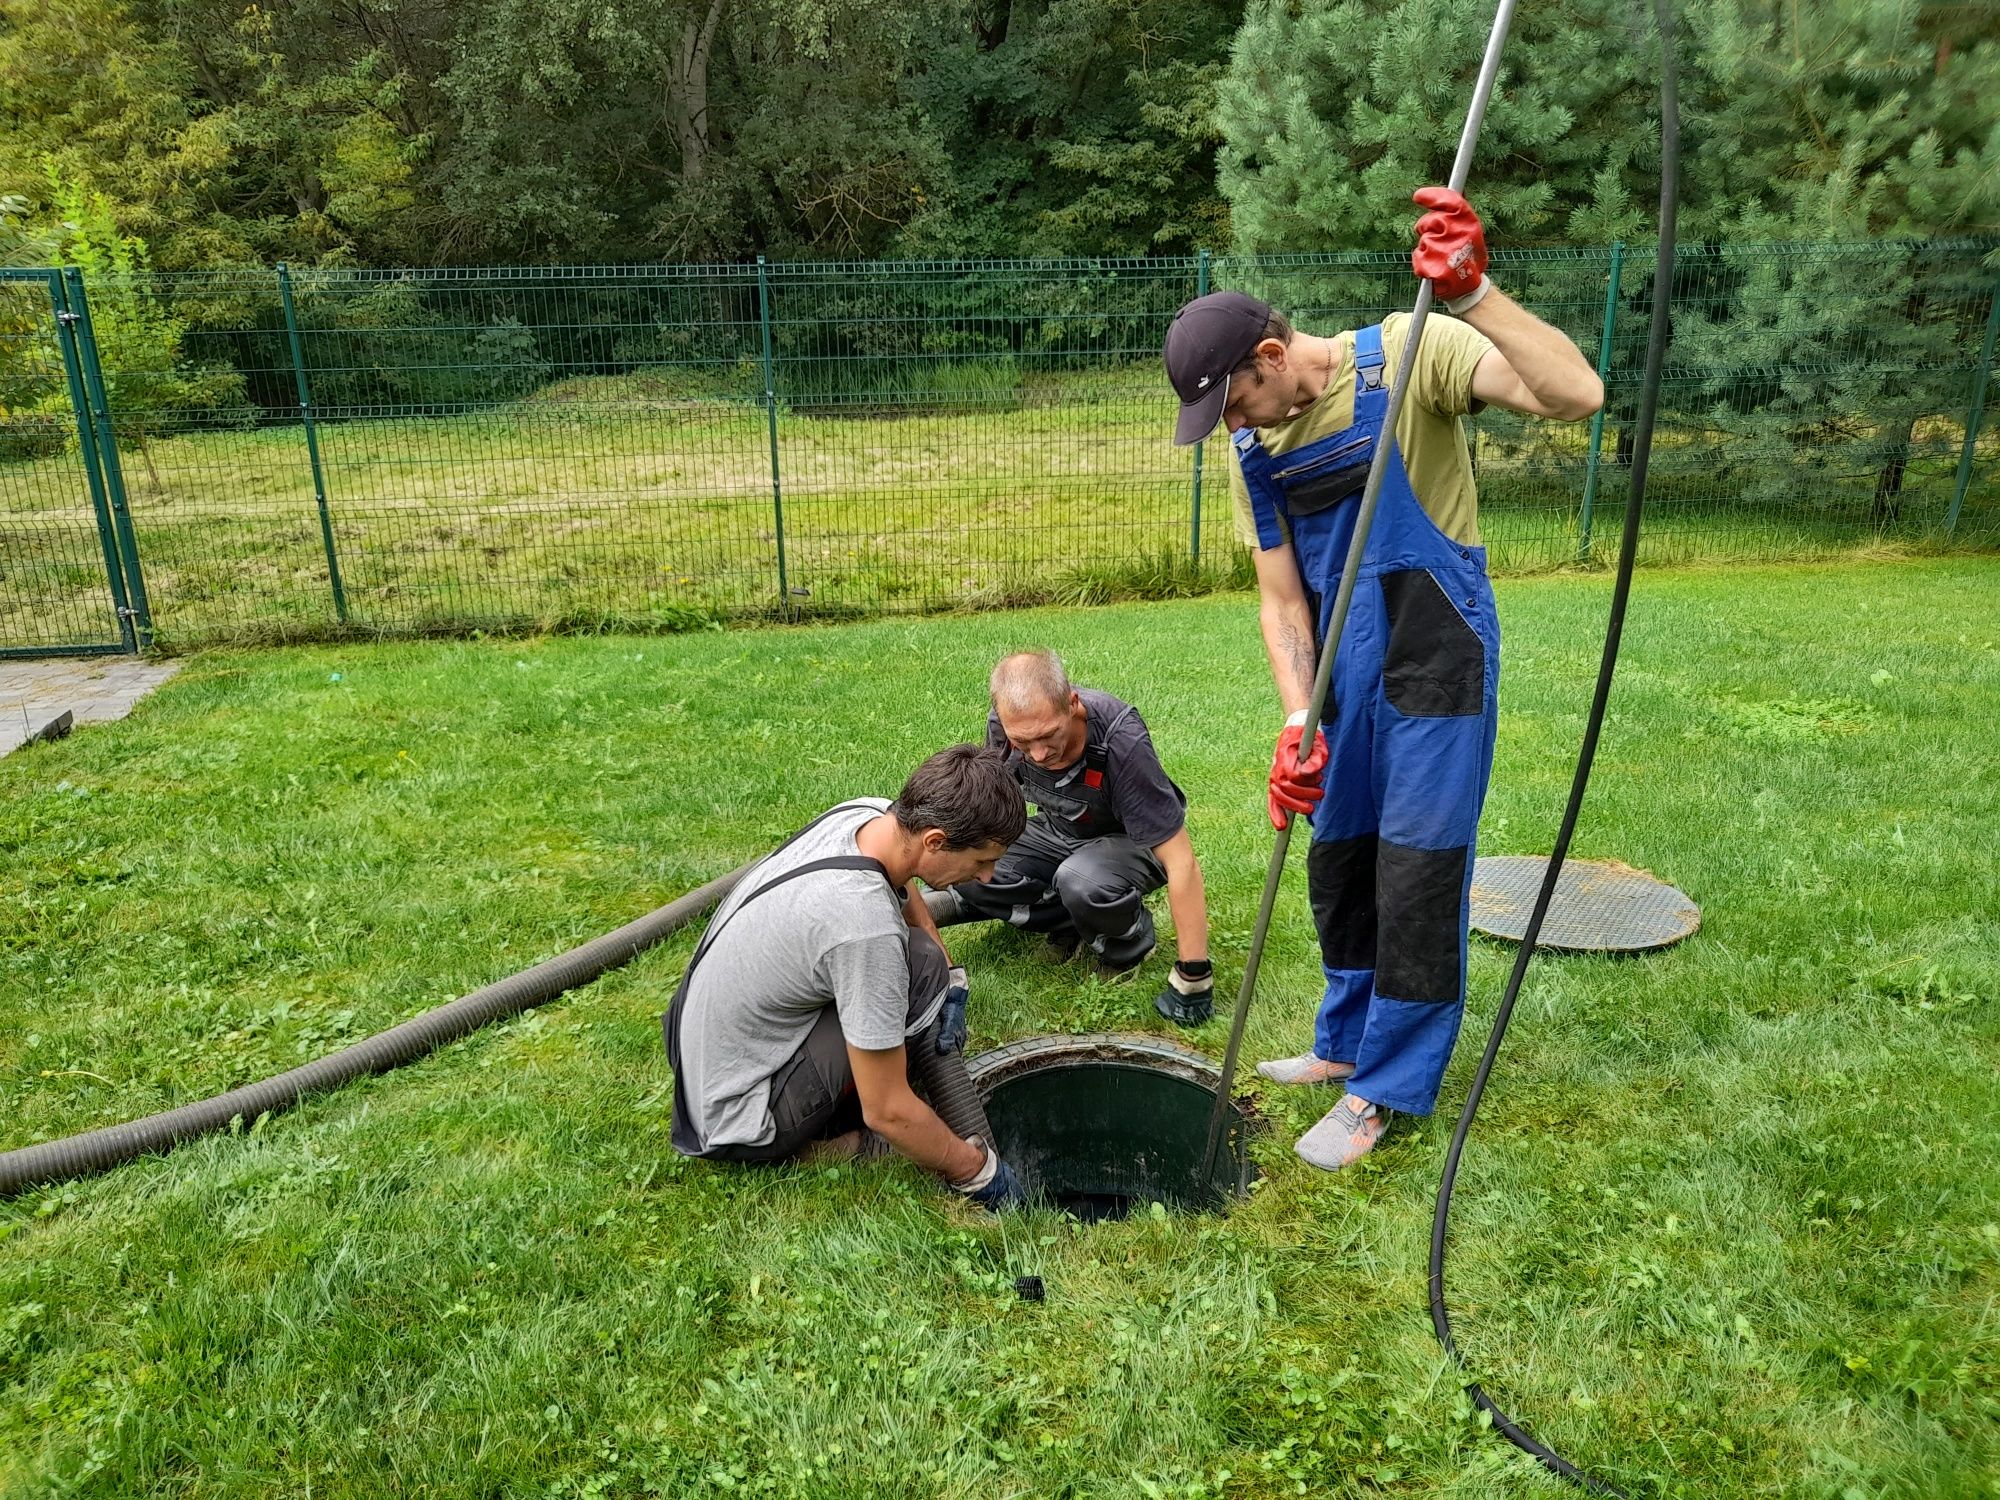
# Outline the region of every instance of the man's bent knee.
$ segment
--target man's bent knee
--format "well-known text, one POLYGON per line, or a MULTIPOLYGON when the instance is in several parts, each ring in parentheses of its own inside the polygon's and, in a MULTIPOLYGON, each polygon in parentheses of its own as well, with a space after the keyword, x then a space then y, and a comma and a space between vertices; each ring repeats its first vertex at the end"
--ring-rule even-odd
POLYGON ((909 934, 908 957, 910 980, 907 1024, 910 1028, 919 1029, 933 1020, 937 1004, 949 982, 950 961, 940 943, 927 932, 912 928, 909 934))
POLYGON ((1074 915, 1083 910, 1102 910, 1139 896, 1138 888, 1130 881, 1098 867, 1084 855, 1077 855, 1064 862, 1056 871, 1055 884, 1059 900, 1074 915))

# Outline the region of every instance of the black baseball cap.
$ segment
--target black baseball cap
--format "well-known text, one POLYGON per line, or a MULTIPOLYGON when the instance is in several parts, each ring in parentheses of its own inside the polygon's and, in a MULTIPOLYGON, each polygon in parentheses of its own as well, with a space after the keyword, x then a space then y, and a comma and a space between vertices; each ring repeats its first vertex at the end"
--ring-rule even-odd
POLYGON ((1165 338, 1164 357, 1168 376, 1182 402, 1175 433, 1175 445, 1189 445, 1207 437, 1220 418, 1226 404, 1231 373, 1245 362, 1262 338, 1270 316, 1269 304, 1237 292, 1216 292, 1189 301, 1177 313, 1165 338))

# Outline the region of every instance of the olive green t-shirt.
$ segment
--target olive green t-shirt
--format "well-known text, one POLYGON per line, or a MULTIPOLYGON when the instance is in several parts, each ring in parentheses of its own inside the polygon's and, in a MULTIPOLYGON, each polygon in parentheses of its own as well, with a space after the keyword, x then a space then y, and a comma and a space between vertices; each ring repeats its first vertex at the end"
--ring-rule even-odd
MULTIPOLYGON (((1479 408, 1471 393, 1474 368, 1493 344, 1470 325, 1444 316, 1427 320, 1409 393, 1398 414, 1396 437, 1411 485, 1432 520, 1449 539, 1467 546, 1479 545, 1476 489, 1462 418, 1479 408)), ((1290 452, 1353 425, 1355 383, 1352 332, 1337 335, 1337 364, 1322 395, 1306 410, 1275 425, 1256 429, 1258 439, 1273 457, 1290 452)), ((1238 537, 1253 550, 1259 550, 1249 494, 1232 444, 1230 465, 1238 537)), ((1393 380, 1401 358, 1409 314, 1393 314, 1384 320, 1385 379, 1393 380)))

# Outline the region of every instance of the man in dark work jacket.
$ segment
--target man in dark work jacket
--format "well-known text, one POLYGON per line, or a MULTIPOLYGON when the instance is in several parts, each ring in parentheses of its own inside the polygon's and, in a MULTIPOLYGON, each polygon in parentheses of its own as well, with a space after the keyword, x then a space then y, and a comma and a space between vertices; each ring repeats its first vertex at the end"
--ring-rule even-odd
POLYGON ((1179 957, 1154 1005, 1161 1015, 1184 1026, 1198 1026, 1212 1017, 1213 978, 1202 877, 1185 824, 1186 797, 1164 771, 1139 712, 1114 696, 1072 686, 1059 659, 1050 651, 1028 651, 1006 657, 992 670, 988 744, 1004 751, 1029 803, 1038 809, 986 884, 966 883, 934 895, 933 912, 944 921, 995 919, 1047 935, 1058 957, 1067 958, 1086 945, 1109 976, 1131 972, 1151 954, 1157 943, 1145 896, 1165 884, 1179 957))

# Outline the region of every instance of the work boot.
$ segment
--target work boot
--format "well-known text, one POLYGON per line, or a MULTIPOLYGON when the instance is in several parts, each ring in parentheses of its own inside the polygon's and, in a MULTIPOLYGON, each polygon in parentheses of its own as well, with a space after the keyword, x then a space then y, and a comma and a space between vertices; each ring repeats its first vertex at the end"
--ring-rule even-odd
POLYGON ((955 888, 946 887, 941 889, 926 889, 923 893, 923 899, 932 921, 940 928, 965 922, 974 919, 955 888))
POLYGON ((1385 1129, 1392 1112, 1381 1108, 1352 1094, 1346 1094, 1335 1108, 1301 1137, 1295 1146, 1295 1153, 1309 1164, 1327 1171, 1335 1171, 1350 1165, 1371 1151, 1385 1129))
POLYGON ((1154 952, 1156 945, 1149 945, 1144 951, 1133 957, 1113 960, 1100 957, 1096 967, 1096 974, 1101 981, 1107 983, 1120 983, 1130 979, 1154 952))
POLYGON ((1075 958, 1082 945, 1082 935, 1073 926, 1048 932, 1038 954, 1046 962, 1060 965, 1069 963, 1075 958))
POLYGON ((1259 1075, 1279 1083, 1293 1085, 1317 1085, 1344 1081, 1353 1075, 1356 1066, 1350 1062, 1336 1062, 1319 1059, 1315 1053, 1310 1052, 1296 1057, 1258 1062, 1255 1068, 1259 1075))
POLYGON ((860 1155, 863 1144, 863 1130, 856 1129, 809 1142, 797 1157, 801 1164, 812 1166, 830 1166, 854 1160, 860 1155))
POLYGON ((1090 944, 1097 958, 1099 978, 1107 982, 1117 982, 1129 977, 1156 951, 1157 935, 1149 913, 1142 909, 1127 933, 1111 938, 1099 935, 1090 944))

